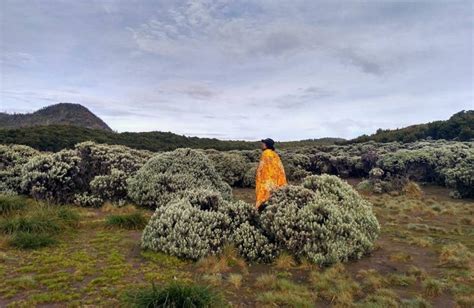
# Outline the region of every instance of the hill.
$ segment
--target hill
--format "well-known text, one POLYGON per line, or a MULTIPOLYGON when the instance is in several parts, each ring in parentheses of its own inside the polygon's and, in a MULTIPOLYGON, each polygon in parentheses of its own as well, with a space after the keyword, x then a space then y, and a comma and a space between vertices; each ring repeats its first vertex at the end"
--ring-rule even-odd
POLYGON ((106 123, 85 107, 79 104, 63 103, 57 104, 45 107, 35 112, 26 114, 16 114, 0 113, 0 128, 11 129, 37 126, 54 125, 67 125, 76 126, 94 129, 99 129, 111 132, 111 128, 106 123))
POLYGON ((392 130, 390 129, 378 129, 375 134, 369 135, 363 135, 359 137, 342 143, 359 143, 372 140, 378 142, 391 142, 396 141, 405 143, 412 142, 423 139, 440 139, 466 141, 474 139, 474 110, 463 111, 463 110, 453 115, 447 120, 436 121, 424 124, 413 125, 406 127, 392 130))
MULTIPOLYGON (((47 126, 28 127, 16 129, 0 129, 0 144, 20 144, 27 145, 42 151, 58 151, 65 148, 71 148, 77 143, 90 140, 98 143, 115 144, 123 145, 137 149, 143 149, 153 151, 167 151, 182 147, 224 150, 250 150, 259 148, 259 142, 242 141, 234 140, 220 140, 213 138, 209 138, 189 137, 168 132, 128 132, 118 133, 101 130, 72 126, 51 125, 47 126)), ((328 138, 318 139, 301 141, 283 142, 277 144, 281 148, 299 147, 303 145, 311 145, 332 144, 342 139, 328 138)))

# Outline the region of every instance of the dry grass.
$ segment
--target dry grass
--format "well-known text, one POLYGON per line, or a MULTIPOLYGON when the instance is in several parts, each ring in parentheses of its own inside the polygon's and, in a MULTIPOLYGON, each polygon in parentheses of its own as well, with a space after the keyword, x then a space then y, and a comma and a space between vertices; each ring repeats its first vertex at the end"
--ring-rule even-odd
POLYGON ((230 267, 227 263, 227 260, 214 255, 209 255, 209 256, 202 258, 196 263, 197 269, 199 272, 208 273, 222 273, 230 271, 230 267))
POLYGON ((466 246, 461 243, 456 243, 458 244, 453 244, 447 245, 443 247, 439 256, 439 265, 448 267, 452 267, 463 268, 468 269, 473 267, 473 261, 474 255, 466 246))
POLYGON ((246 262, 237 254, 236 249, 232 246, 226 246, 219 255, 210 255, 201 259, 196 263, 196 267, 198 272, 209 273, 223 273, 228 272, 237 267, 242 273, 247 274, 248 272, 248 268, 246 262))
POLYGON ((387 282, 385 278, 378 272, 374 269, 370 269, 368 270, 361 270, 357 273, 356 278, 361 279, 361 283, 363 287, 364 291, 369 292, 379 289, 386 285, 387 282))
POLYGON ((413 259, 411 255, 405 252, 398 252, 389 256, 389 259, 394 262, 406 263, 412 261, 412 259, 413 259))
POLYGON ((409 181, 403 188, 403 192, 407 197, 415 199, 422 199, 424 194, 422 190, 418 184, 412 181, 409 181))
POLYGON ((254 287, 258 289, 269 289, 273 288, 275 284, 277 279, 276 275, 272 274, 262 274, 255 280, 254 287))
POLYGON ((318 293, 318 296, 334 305, 348 306, 352 304, 357 296, 361 294, 361 289, 358 283, 354 281, 346 271, 342 264, 337 264, 322 272, 317 272, 313 271, 310 275, 310 280, 315 289, 318 293))
POLYGON ((123 206, 119 207, 110 202, 105 202, 101 208, 100 209, 101 211, 105 213, 124 214, 129 214, 137 211, 137 208, 133 205, 128 204, 123 206))
POLYGON ((288 270, 295 267, 296 265, 296 263, 293 257, 289 253, 285 252, 282 252, 275 261, 274 264, 277 269, 284 270, 288 270))
POLYGON ((442 292, 444 288, 444 286, 442 282, 436 279, 430 278, 429 278, 424 281, 422 285, 423 289, 423 293, 427 296, 432 297, 439 296, 442 292))
POLYGON ((239 274, 231 273, 228 278, 228 282, 234 287, 238 289, 241 287, 242 283, 243 276, 239 274))

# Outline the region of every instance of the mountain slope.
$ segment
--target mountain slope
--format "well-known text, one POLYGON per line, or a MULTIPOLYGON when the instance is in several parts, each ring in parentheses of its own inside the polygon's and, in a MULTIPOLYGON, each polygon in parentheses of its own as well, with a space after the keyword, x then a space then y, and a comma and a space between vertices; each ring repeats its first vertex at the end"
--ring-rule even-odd
POLYGON ((85 107, 79 104, 62 103, 57 104, 45 107, 35 112, 26 114, 14 114, 0 113, 0 128, 7 129, 12 129, 36 126, 57 125, 69 125, 95 129, 99 129, 112 132, 111 128, 103 121, 85 107))

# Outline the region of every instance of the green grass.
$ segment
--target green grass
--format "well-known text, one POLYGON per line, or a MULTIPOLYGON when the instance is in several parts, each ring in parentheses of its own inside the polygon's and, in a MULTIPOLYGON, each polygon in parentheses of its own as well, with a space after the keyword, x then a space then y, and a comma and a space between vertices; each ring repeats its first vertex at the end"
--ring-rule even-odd
POLYGON ((123 229, 136 230, 142 229, 147 225, 148 220, 143 214, 139 212, 128 214, 123 214, 109 215, 106 219, 106 224, 107 226, 123 228, 123 229))
POLYGON ((6 234, 12 234, 16 232, 39 233, 50 233, 55 234, 72 226, 76 225, 79 220, 79 215, 72 209, 65 207, 39 206, 25 214, 26 215, 4 218, 0 222, 0 231, 6 234))
POLYGON ((57 243, 57 240, 53 237, 51 235, 39 233, 40 234, 34 234, 23 232, 16 232, 12 237, 9 244, 17 248, 24 249, 35 249, 39 248, 53 245, 57 243))
POLYGON ((13 216, 4 217, 0 221, 0 232, 11 236, 8 241, 11 246, 22 249, 35 249, 56 244, 57 242, 56 236, 62 232, 65 231, 78 224, 80 217, 76 211, 68 207, 64 206, 59 207, 55 206, 47 206, 40 204, 36 204, 27 212, 23 212, 13 216))
POLYGON ((218 293, 215 292, 208 287, 199 285, 175 282, 162 287, 158 287, 154 284, 150 287, 143 288, 131 291, 125 293, 123 300, 125 305, 138 308, 143 307, 218 307, 225 306, 222 296, 218 293))
POLYGON ((61 230, 61 226, 58 223, 54 217, 49 217, 45 215, 40 216, 24 217, 17 217, 6 219, 0 221, 0 231, 6 234, 13 234, 17 232, 32 233, 57 233, 61 230))
POLYGON ((27 200, 25 197, 19 196, 0 195, 0 216, 10 215, 12 213, 20 211, 26 208, 27 204, 27 200))

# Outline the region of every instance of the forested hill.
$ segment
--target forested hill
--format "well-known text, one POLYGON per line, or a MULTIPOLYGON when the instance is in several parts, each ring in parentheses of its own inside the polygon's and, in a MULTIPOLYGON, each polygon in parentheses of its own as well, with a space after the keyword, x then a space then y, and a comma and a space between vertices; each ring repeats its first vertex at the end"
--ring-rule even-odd
MULTIPOLYGON (((0 144, 20 144, 27 145, 40 150, 47 151, 58 151, 65 148, 71 148, 76 144, 85 141, 93 141, 98 143, 117 144, 126 146, 137 149, 144 149, 154 151, 162 151, 173 150, 177 148, 184 147, 207 149, 228 150, 238 149, 242 150, 259 148, 259 142, 220 140, 213 138, 209 138, 189 137, 168 132, 129 132, 117 133, 94 129, 72 126, 51 125, 45 126, 29 127, 17 129, 0 129, 0 144)), ((333 144, 337 141, 341 141, 343 139, 329 138, 324 138, 320 139, 316 139, 278 143, 278 146, 284 148, 308 145, 325 144, 333 144)))
POLYGON ((111 128, 101 119, 85 107, 79 104, 65 103, 60 103, 45 107, 33 113, 19 114, 0 113, 0 128, 9 129, 28 127, 50 125, 69 125, 95 129, 100 129, 111 132, 111 128))
POLYGON ((420 124, 392 130, 388 129, 386 130, 380 129, 374 134, 370 135, 363 135, 357 138, 344 142, 345 143, 355 143, 364 142, 372 140, 378 142, 388 142, 397 141, 406 143, 407 142, 412 142, 423 139, 441 139, 466 141, 474 139, 474 110, 469 110, 456 113, 447 120, 436 121, 425 124, 420 124))

